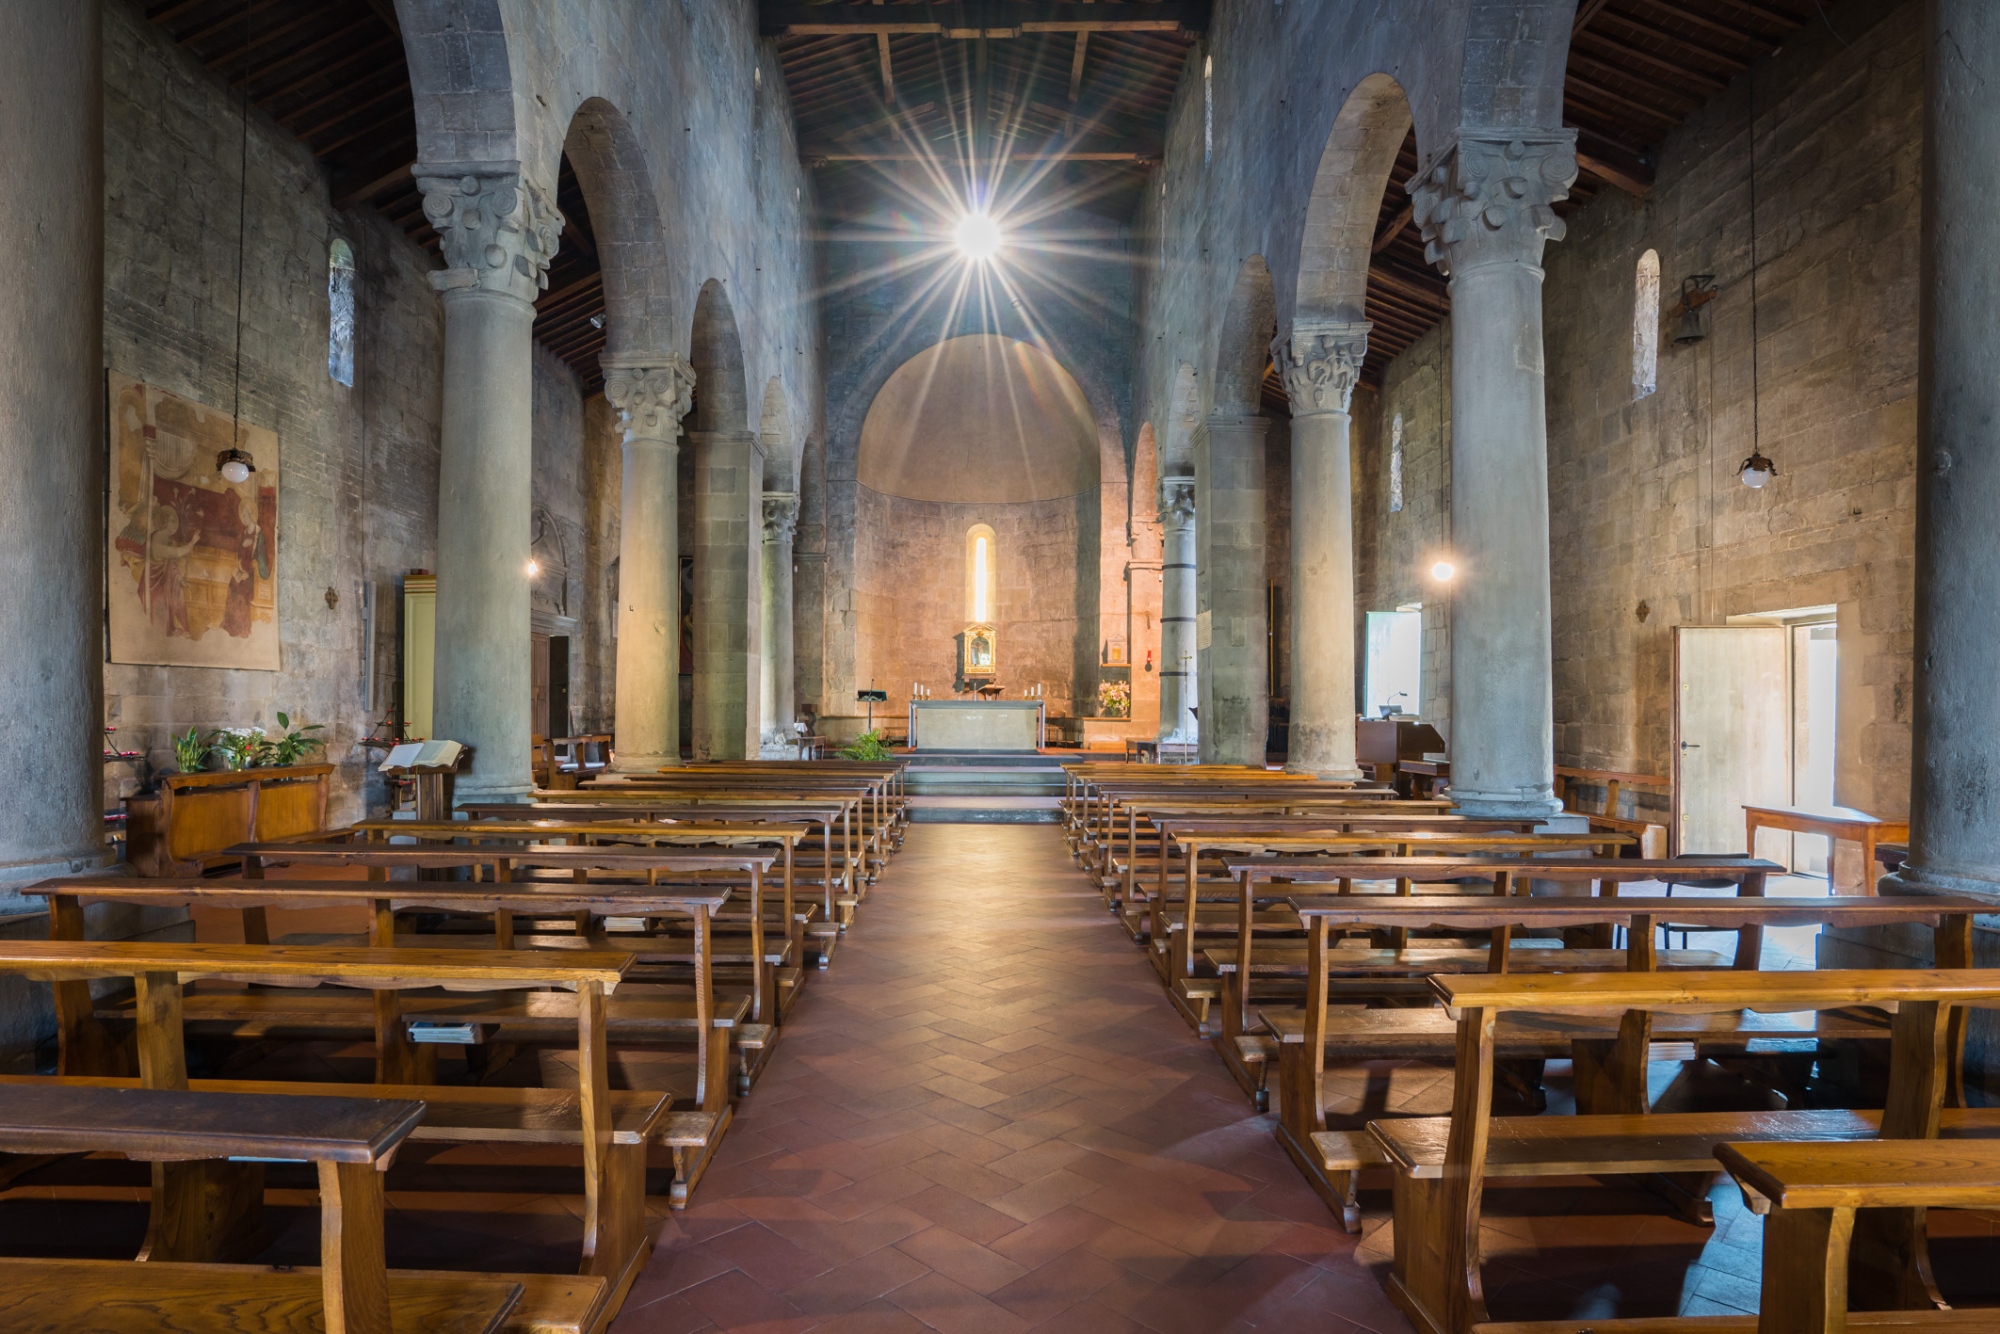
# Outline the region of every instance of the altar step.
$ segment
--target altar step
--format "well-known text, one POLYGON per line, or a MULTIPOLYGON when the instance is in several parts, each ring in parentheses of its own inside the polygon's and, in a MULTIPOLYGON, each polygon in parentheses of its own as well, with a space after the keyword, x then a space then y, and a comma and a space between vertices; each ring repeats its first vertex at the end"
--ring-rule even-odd
POLYGON ((1033 765, 934 765, 927 756, 922 760, 913 762, 905 772, 907 789, 912 796, 1060 797, 1064 793, 1066 778, 1061 769, 1045 757, 1031 757, 1039 762, 1033 765))
POLYGON ((967 824, 992 823, 1018 823, 1055 824, 1061 821, 1056 797, 1020 796, 912 796, 911 801, 911 819, 913 823, 967 824))
POLYGON ((1055 823, 1059 821, 1058 799, 1063 795, 1066 781, 1058 757, 1035 753, 947 752, 916 752, 904 776, 912 803, 911 820, 926 823, 1055 823))

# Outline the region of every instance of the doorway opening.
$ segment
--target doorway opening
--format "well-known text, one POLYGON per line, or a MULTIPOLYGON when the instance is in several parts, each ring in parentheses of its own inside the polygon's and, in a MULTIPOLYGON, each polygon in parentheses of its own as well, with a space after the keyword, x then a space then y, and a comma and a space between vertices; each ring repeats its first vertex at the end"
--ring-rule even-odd
POLYGON ((1732 618, 1722 627, 1678 627, 1675 657, 1676 854, 1753 854, 1779 862, 1795 874, 1826 878, 1831 870, 1826 838, 1761 829, 1754 849, 1748 847, 1743 806, 1753 804, 1828 809, 1834 802, 1837 704, 1837 609, 1826 605, 1732 618))
POLYGON ((570 718, 570 636, 535 633, 531 637, 531 734, 551 740, 568 737, 574 732, 570 718))
POLYGON ((1363 712, 1368 718, 1421 714, 1422 616, 1421 606, 1414 603, 1391 612, 1367 612, 1367 632, 1363 712))

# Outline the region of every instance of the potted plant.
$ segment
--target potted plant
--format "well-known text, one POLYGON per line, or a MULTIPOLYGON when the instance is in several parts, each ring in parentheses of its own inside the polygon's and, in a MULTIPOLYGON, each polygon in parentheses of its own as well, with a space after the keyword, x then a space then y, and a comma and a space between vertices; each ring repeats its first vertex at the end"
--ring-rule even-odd
POLYGON ((1098 690, 1100 715, 1109 718, 1125 718, 1129 716, 1131 701, 1130 682, 1118 680, 1101 681, 1098 690))
POLYGON ((212 752, 221 758, 225 770, 238 771, 260 764, 266 742, 264 728, 252 726, 237 728, 222 728, 212 734, 212 752))
POLYGON ((201 736, 197 728, 191 725, 185 734, 170 734, 178 770, 184 774, 193 774, 203 771, 206 767, 212 748, 208 739, 201 736))
POLYGON ((282 711, 275 714, 279 727, 287 730, 274 741, 265 740, 262 762, 282 766, 294 765, 302 762, 315 749, 324 749, 325 741, 309 734, 322 730, 325 725, 313 724, 294 728, 292 718, 282 711))
POLYGON ((881 762, 893 758, 879 730, 871 730, 860 735, 850 744, 837 752, 843 759, 864 762, 881 762))

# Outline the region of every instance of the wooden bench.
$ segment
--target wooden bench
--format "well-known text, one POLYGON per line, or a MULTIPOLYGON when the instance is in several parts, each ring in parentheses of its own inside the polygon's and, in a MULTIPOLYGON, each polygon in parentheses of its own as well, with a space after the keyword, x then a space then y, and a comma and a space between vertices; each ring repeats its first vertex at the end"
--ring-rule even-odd
MULTIPOLYGON (((1862 1209, 1991 1208, 2000 1205, 2000 1121, 1991 1108, 1970 1113, 1945 1109, 1943 1140, 1881 1140, 1874 1125, 1863 1124, 1855 1134, 1830 1133, 1805 1139, 1717 1143, 1712 1156, 1736 1179, 1748 1208, 1764 1217, 1760 1314, 1752 1317, 1631 1318, 1527 1322, 1487 1322, 1476 1327, 1480 1334, 1796 1334, 1843 1334, 1850 1330, 1894 1330, 1920 1334, 1991 1330, 2000 1325, 2000 1313, 1990 1309, 1941 1310, 1930 1288, 1906 1293, 1907 1310, 1852 1312, 1848 1309, 1852 1244, 1858 1224, 1865 1236, 1868 1220, 1862 1209), (1959 1134, 1976 1120, 1978 1139, 1959 1134)), ((1893 1273, 1860 1275, 1865 1287, 1893 1289, 1911 1273, 1901 1265, 1893 1273)), ((1806 1113, 1807 1118, 1864 1117, 1855 1113, 1806 1113)))
MULTIPOLYGON (((1637 855, 1646 858, 1665 858, 1669 851, 1668 828, 1660 822, 1620 816, 1620 796, 1625 789, 1640 788, 1663 790, 1668 793, 1671 806, 1672 780, 1646 774, 1565 766, 1555 766, 1556 796, 1567 812, 1584 816, 1592 829, 1633 834, 1638 840, 1637 855), (1576 789, 1578 784, 1603 787, 1604 795, 1601 809, 1593 811, 1582 808, 1576 789)), ((1748 846, 1748 856, 1755 853, 1754 843, 1748 846)))
MULTIPOLYGON (((1661 1011, 1683 1016, 1839 1010, 1855 1006, 1892 1007, 1890 1085, 1878 1132, 1885 1141, 1937 1139, 1946 1103, 1955 1103, 1965 1007, 2000 1005, 2000 972, 1959 967, 1928 970, 1853 970, 1436 977, 1431 984, 1458 1019, 1453 1112, 1447 1120, 1435 1176, 1415 1174, 1432 1159, 1420 1139, 1427 1129, 1411 1121, 1372 1121, 1368 1128, 1395 1161, 1395 1259, 1389 1294, 1421 1332, 1464 1334, 1488 1318, 1480 1284, 1479 1215, 1495 1130, 1491 1102, 1500 1018, 1514 1012, 1617 1020, 1619 1033, 1597 1064, 1608 1073, 1641 1069, 1661 1011)), ((1869 1226, 1854 1237, 1854 1273, 1869 1278, 1866 1305, 1901 1307, 1908 1292, 1922 1291, 1928 1263, 1921 1217, 1911 1210, 1885 1208, 1868 1214, 1869 1226)), ((1656 1139, 1678 1130, 1675 1113, 1636 1117, 1629 1160, 1600 1159, 1596 1172, 1648 1171, 1659 1160, 1656 1139)), ((1949 964, 1969 957, 1972 901, 1915 900, 1938 914, 1937 955, 1949 964)), ((1618 1127, 1594 1115, 1550 1119, 1553 1152, 1571 1158, 1556 1126, 1616 1143, 1618 1127)), ((1764 1128, 1796 1113, 1763 1113, 1764 1128)), ((1517 1160, 1507 1164, 1509 1172, 1532 1175, 1529 1165, 1517 1160)), ((1723 1133, 1722 1140, 1746 1140, 1752 1135, 1723 1133)))
MULTIPOLYGON (((1453 1059, 1457 1026, 1443 1010, 1329 1008, 1345 952, 1330 944, 1333 928, 1403 922, 1410 928, 1489 933, 1493 972, 1512 969, 1525 951, 1508 948, 1515 930, 1551 932, 1622 927, 1626 934, 1623 968, 1644 973, 1673 958, 1657 948, 1652 928, 1667 910, 1686 911, 1693 925, 1738 932, 1737 969, 1756 969, 1762 932, 1771 927, 1835 924, 1845 926, 1930 925, 1948 954, 1969 930, 1970 900, 1884 899, 1865 905, 1853 900, 1760 897, 1679 899, 1625 897, 1355 896, 1293 900, 1307 931, 1308 955, 1299 972, 1307 978, 1303 1009, 1257 1007, 1256 1016, 1268 1032, 1264 1068, 1274 1046, 1280 1085, 1280 1141, 1314 1187, 1352 1228, 1358 1227, 1355 1168, 1329 1164, 1325 1143, 1324 1083, 1327 1063, 1343 1059, 1453 1059)), ((1508 1014, 1500 1028, 1501 1059, 1515 1062, 1570 1058, 1576 1062, 1578 1106, 1586 1112, 1645 1112, 1645 1051, 1633 1059, 1615 1059, 1618 1017, 1508 1014)), ((1827 1040, 1886 1036, 1884 1025, 1862 1014, 1794 1016, 1747 1014, 1661 1016, 1653 1042, 1694 1043, 1691 1054, 1706 1057, 1767 1054, 1827 1040)), ((1624 873, 1639 862, 1564 867, 1575 878, 1624 873)), ((1747 882, 1771 864, 1739 859, 1730 871, 1747 882)), ((1689 1200, 1683 1210, 1696 1217, 1705 1212, 1689 1200)))
MULTIPOLYGON (((1848 840, 1861 844, 1862 894, 1876 894, 1877 844, 1883 842, 1908 844, 1910 831, 1909 821, 1885 820, 1852 808, 1841 806, 1814 808, 1791 806, 1745 805, 1747 848, 1754 853, 1757 832, 1761 829, 1820 835, 1833 841, 1848 840)), ((1829 886, 1834 882, 1830 847, 1828 874, 1829 886)))
MULTIPOLYGON (((611 1106, 631 1129, 657 1134, 674 1151, 670 1204, 683 1208, 731 1123, 730 1037, 760 1058, 770 1036, 745 1020, 747 998, 718 1003, 710 980, 708 919, 726 894, 628 885, 533 885, 450 882, 236 881, 146 882, 117 877, 71 877, 29 888, 50 902, 52 935, 81 940, 84 902, 105 901, 161 907, 237 909, 359 907, 370 912, 370 946, 418 940, 407 952, 425 957, 497 953, 482 939, 396 936, 393 923, 398 910, 612 916, 685 913, 692 922, 691 980, 684 999, 645 993, 605 999, 601 1043, 692 1046, 692 1075, 665 1088, 616 1095, 611 1106), (686 1105, 669 1111, 667 1092, 686 1105)), ((589 1008, 566 992, 518 988, 502 991, 419 994, 382 989, 369 994, 296 990, 199 992, 183 998, 184 1021, 200 1032, 240 1039, 363 1037, 376 1044, 379 1084, 429 1084, 434 1081, 436 1043, 415 1041, 411 1024, 471 1030, 483 1047, 500 1053, 484 1063, 493 1069, 507 1052, 525 1046, 569 1048, 589 1008)), ((127 1001, 94 999, 87 988, 68 982, 55 987, 62 1074, 119 1075, 131 1069, 103 1022, 130 1018, 127 1001)), ((621 978, 632 976, 643 954, 609 937, 554 937, 557 948, 507 952, 559 967, 573 957, 618 958, 621 978)), ((572 1095, 547 1089, 546 1105, 521 1108, 545 1133, 572 1095)), ((475 1099, 461 1114, 476 1139, 500 1112, 475 1099)), ((588 1072, 565 1057, 557 1074, 580 1083, 588 1072)), ((635 1167, 643 1186, 643 1134, 635 1167)), ((449 1121, 434 1111, 433 1128, 449 1121)))
MULTIPOLYGON (((512 1276, 465 1274, 442 1284, 386 1270, 382 1174, 426 1110, 422 1101, 353 1097, 281 1097, 138 1088, 118 1089, 45 1085, 0 1087, 0 1152, 35 1154, 114 1152, 142 1162, 170 1163, 237 1158, 306 1161, 316 1166, 322 1219, 319 1275, 288 1275, 262 1267, 178 1264, 168 1261, 87 1263, 82 1273, 40 1260, 0 1260, 0 1326, 17 1330, 134 1327, 157 1329, 274 1330, 295 1328, 302 1317, 331 1334, 381 1334, 448 1330, 487 1334, 499 1330, 524 1293, 512 1276)), ((180 1217, 157 1215, 145 1252, 173 1253, 180 1217)))
MULTIPOLYGON (((1194 942, 1202 932, 1200 861, 1203 853, 1239 855, 1322 853, 1350 857, 1372 851, 1407 860, 1415 848, 1441 855, 1474 851, 1528 856, 1544 853, 1583 852, 1623 846, 1628 836, 1603 834, 1534 834, 1409 830, 1384 833, 1288 830, 1274 835, 1187 826, 1167 821, 1162 833, 1180 846, 1184 857, 1179 912, 1169 909, 1164 891, 1153 908, 1150 954, 1168 986, 1169 995, 1185 1019, 1206 1037, 1213 1034, 1209 1012, 1222 991, 1218 981, 1203 976, 1197 966, 1198 952, 1194 942)), ((1238 913, 1227 909, 1213 920, 1215 931, 1231 935, 1242 929, 1238 913)), ((1216 898, 1226 904, 1238 899, 1238 886, 1224 880, 1217 888, 1216 898)))
MULTIPOLYGON (((89 983, 106 978, 130 979, 136 991, 132 1013, 138 1082, 148 1090, 188 1090, 183 1029, 185 985, 206 980, 258 983, 287 988, 358 987, 382 996, 416 989, 551 986, 573 990, 578 1054, 584 1074, 578 1105, 584 1181, 584 1282, 560 1289, 583 1297, 587 1316, 614 1308, 651 1251, 644 1225, 644 1147, 615 1144, 604 1035, 604 1000, 630 966, 629 956, 582 952, 568 954, 329 948, 58 939, 0 942, 0 973, 56 984, 62 1074, 129 1076, 130 1070, 76 1069, 87 1057, 116 1059, 119 1049, 90 1007, 89 983)), ((262 1167, 251 1162, 167 1161, 154 1163, 149 1259, 212 1263, 239 1255, 261 1230, 262 1167)), ((426 1090, 426 1104, 448 1098, 448 1090, 426 1090)))

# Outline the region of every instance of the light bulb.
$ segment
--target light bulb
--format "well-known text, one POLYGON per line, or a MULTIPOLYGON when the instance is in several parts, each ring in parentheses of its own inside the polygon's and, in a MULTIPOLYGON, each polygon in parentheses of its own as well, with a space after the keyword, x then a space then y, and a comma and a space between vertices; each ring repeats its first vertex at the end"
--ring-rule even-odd
POLYGON ((233 447, 218 453, 217 464, 221 477, 230 484, 239 484, 247 480, 251 473, 255 471, 254 463, 251 455, 242 449, 233 447))
POLYGON ((240 483, 248 479, 249 473, 248 467, 240 461, 232 460, 223 466, 221 471, 224 479, 233 484, 240 483))
POLYGON ((1761 489, 1771 480, 1777 470, 1772 460, 1753 450, 1753 454, 1740 465, 1738 475, 1741 481, 1752 489, 1761 489))
POLYGON ((1455 567, 1451 562, 1442 560, 1435 562, 1431 569, 1432 578, 1438 582, 1449 582, 1455 576, 1455 567))
POLYGON ((982 212, 971 212, 963 216, 957 224, 954 235, 956 244, 965 258, 976 263, 984 263, 995 257, 1003 245, 1004 237, 999 225, 988 215, 982 212))
POLYGON ((540 572, 540 568, 537 561, 532 559, 527 562, 526 569, 526 573, 528 577, 533 578, 538 576, 540 572))

